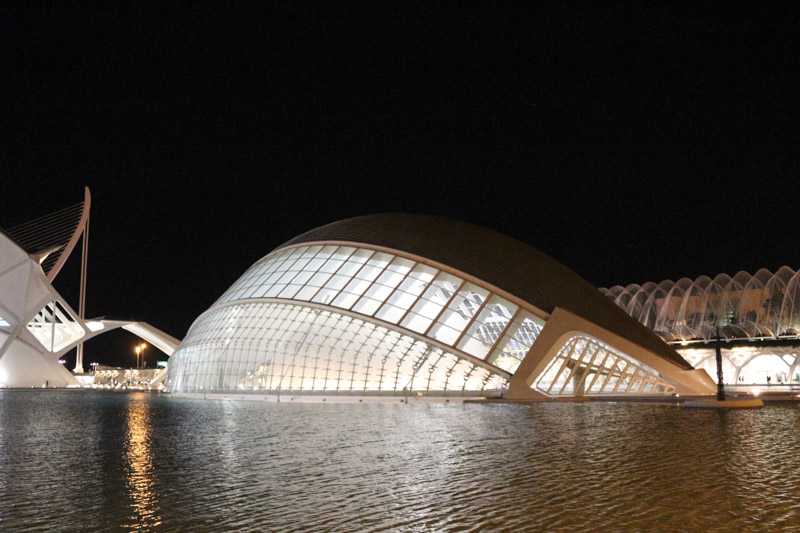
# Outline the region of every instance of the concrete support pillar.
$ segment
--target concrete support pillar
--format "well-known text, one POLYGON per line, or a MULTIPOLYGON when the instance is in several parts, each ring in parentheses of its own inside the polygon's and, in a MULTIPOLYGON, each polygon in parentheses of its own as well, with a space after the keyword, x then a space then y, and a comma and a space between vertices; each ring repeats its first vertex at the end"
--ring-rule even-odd
POLYGON ((574 372, 572 376, 573 392, 574 396, 583 396, 585 388, 585 382, 583 379, 586 372, 586 368, 578 367, 574 372))

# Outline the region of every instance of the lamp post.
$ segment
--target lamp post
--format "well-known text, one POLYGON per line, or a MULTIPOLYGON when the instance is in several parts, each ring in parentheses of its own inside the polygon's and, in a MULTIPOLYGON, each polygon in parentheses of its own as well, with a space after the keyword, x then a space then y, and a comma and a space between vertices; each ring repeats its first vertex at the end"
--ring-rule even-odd
POLYGON ((716 336, 716 341, 715 345, 716 351, 717 377, 717 383, 718 387, 717 394, 717 401, 725 401, 726 399, 724 387, 723 372, 722 366, 721 343, 719 328, 718 323, 715 328, 716 336))
POLYGON ((140 364, 140 355, 143 360, 144 355, 144 351, 147 347, 147 343, 142 343, 140 344, 135 346, 134 350, 137 356, 136 369, 139 369, 141 365, 140 364))

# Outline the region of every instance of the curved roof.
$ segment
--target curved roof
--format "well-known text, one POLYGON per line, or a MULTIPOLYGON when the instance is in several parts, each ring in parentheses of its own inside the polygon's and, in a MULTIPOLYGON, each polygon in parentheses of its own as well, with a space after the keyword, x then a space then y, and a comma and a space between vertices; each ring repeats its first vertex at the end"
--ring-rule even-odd
POLYGON ((313 242, 337 241, 366 244, 388 248, 424 257, 459 270, 483 280, 549 313, 557 307, 564 308, 686 369, 693 368, 678 353, 647 328, 633 319, 612 301, 573 271, 523 242, 485 227, 437 216, 414 214, 377 214, 347 219, 316 228, 294 238, 275 249, 313 242))

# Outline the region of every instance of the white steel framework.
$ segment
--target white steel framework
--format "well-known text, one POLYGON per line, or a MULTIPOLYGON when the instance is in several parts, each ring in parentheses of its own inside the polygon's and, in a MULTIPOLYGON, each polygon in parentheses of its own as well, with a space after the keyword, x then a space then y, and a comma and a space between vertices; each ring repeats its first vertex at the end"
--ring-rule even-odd
POLYGON ((784 265, 774 273, 763 268, 752 275, 742 270, 733 277, 722 273, 712 279, 707 276, 701 276, 694 280, 682 278, 676 282, 668 280, 658 283, 650 282, 640 285, 617 286, 600 290, 630 315, 669 342, 700 340, 708 341, 715 337, 715 328, 718 324, 725 338, 755 339, 788 337, 796 339, 800 331, 800 272, 784 265))
POLYGON ((800 385, 800 272, 784 265, 774 273, 762 268, 752 275, 742 270, 734 276, 719 274, 713 278, 702 276, 694 280, 683 278, 675 282, 668 280, 658 283, 632 284, 625 287, 617 286, 600 290, 625 311, 678 349, 682 356, 696 368, 706 369, 716 380, 716 358, 714 349, 707 344, 714 341, 718 325, 723 344, 722 355, 724 381, 729 384, 751 384, 784 383, 800 385))

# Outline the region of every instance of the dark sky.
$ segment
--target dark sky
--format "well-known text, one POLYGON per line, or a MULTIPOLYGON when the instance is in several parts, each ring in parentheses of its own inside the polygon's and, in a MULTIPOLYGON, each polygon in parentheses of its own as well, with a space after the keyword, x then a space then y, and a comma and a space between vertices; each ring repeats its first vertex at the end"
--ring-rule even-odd
MULTIPOLYGON (((798 57, 800 51, 800 10, 792 5, 709 9, 640 6, 626 11, 515 8, 466 4, 361 7, 199 3, 187 8, 133 2, 126 8, 4 4, 0 9, 3 108, 0 147, 0 227, 9 227, 81 200, 85 184, 93 191, 87 315, 138 318, 181 338, 193 321, 251 264, 279 244, 308 229, 343 218, 376 212, 418 212, 439 214, 488 226, 536 246, 600 286, 789 266, 800 268, 798 57)), ((132 336, 122 331, 87 343, 87 362, 131 363, 132 336)), ((76 309, 79 259, 76 253, 55 283, 76 309)))

